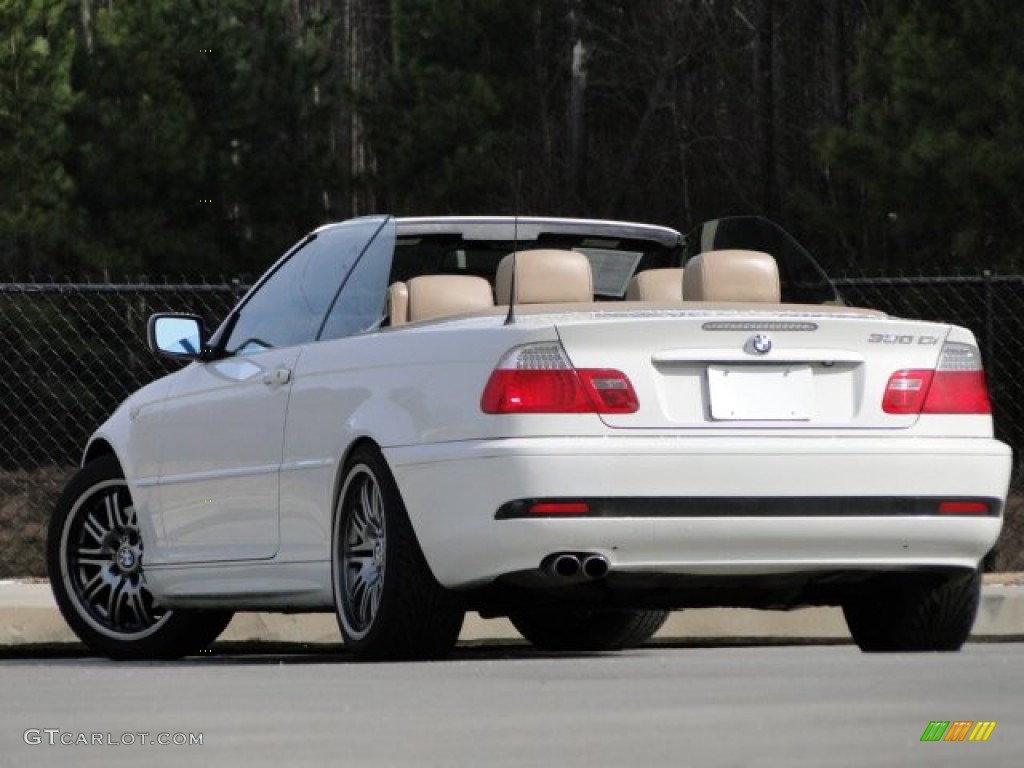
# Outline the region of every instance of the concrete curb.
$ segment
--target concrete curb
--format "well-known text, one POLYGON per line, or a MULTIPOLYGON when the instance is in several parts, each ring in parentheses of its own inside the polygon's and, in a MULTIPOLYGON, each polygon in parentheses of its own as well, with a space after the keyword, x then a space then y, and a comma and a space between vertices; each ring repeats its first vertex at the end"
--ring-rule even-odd
MULTIPOLYGON (((818 607, 785 612, 727 608, 695 609, 674 612, 655 639, 661 643, 684 642, 705 639, 784 639, 838 642, 850 640, 840 608, 818 607)), ((9 582, 0 582, 0 648, 12 649, 19 646, 63 644, 77 644, 77 640, 63 620, 53 600, 49 585, 44 582, 9 582)), ((338 644, 342 641, 333 614, 295 614, 243 613, 236 616, 219 640, 225 642, 338 644)), ((987 575, 980 609, 972 638, 1024 638, 1024 577, 1020 574, 987 575)), ((467 616, 460 639, 465 644, 523 642, 521 637, 506 619, 485 620, 472 613, 467 616)))

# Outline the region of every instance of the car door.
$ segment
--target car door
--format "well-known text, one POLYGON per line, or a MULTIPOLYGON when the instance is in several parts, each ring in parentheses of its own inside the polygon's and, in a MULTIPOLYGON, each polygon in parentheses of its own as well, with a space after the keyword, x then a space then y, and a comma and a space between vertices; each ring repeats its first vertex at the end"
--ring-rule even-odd
POLYGON ((152 502, 153 542, 147 542, 147 563, 158 564, 262 559, 273 558, 279 547, 280 474, 285 420, 296 367, 303 346, 314 342, 348 274, 387 217, 369 217, 322 228, 305 239, 273 267, 240 304, 222 330, 218 360, 194 363, 176 376, 153 429, 159 434, 160 472, 152 502))
POLYGON ((324 323, 317 343, 304 347, 296 368, 295 384, 290 394, 285 430, 281 483, 282 554, 297 560, 325 559, 330 538, 332 494, 339 459, 352 438, 353 415, 370 396, 366 386, 366 368, 379 365, 379 356, 372 354, 378 338, 369 332, 377 329, 384 314, 386 293, 396 238, 395 224, 392 220, 382 227, 351 272, 324 323))

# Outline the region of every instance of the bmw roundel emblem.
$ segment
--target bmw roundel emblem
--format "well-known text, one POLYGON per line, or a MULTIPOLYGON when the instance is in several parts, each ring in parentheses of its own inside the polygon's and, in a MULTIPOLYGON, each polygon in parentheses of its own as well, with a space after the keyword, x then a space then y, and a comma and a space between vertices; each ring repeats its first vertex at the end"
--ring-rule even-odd
POLYGON ((750 340, 749 345, 752 350, 759 354, 766 354, 770 352, 772 348, 772 342, 771 337, 767 334, 762 334, 760 333, 753 336, 750 340))

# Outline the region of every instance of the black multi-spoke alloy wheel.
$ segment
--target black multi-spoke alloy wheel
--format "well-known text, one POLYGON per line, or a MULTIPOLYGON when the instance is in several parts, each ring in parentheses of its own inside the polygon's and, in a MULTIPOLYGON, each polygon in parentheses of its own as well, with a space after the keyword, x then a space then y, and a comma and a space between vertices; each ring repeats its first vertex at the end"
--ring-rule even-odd
POLYGON ((551 651, 614 651, 641 645, 651 638, 667 620, 669 612, 664 610, 632 610, 598 611, 579 609, 567 609, 562 611, 549 611, 512 614, 509 618, 518 631, 533 645, 539 649, 551 651))
POLYGON ((982 579, 979 571, 966 570, 954 575, 933 575, 917 574, 895 575, 876 583, 860 595, 847 601, 842 608, 854 641, 864 652, 911 651, 957 651, 968 638, 974 623, 980 601, 982 579))
POLYGON ((419 546, 397 487, 383 457, 375 447, 364 445, 356 449, 348 461, 334 516, 332 568, 336 609, 339 624, 346 646, 359 657, 368 660, 415 660, 440 658, 448 654, 457 641, 464 617, 464 604, 457 594, 441 586, 434 577, 419 546))
POLYGON ((49 526, 47 549, 48 575, 57 604, 72 630, 89 648, 101 654, 120 659, 173 658, 191 654, 209 646, 230 622, 230 611, 172 611, 161 607, 147 586, 144 565, 144 545, 130 491, 114 456, 104 456, 86 465, 69 482, 58 501, 49 526))

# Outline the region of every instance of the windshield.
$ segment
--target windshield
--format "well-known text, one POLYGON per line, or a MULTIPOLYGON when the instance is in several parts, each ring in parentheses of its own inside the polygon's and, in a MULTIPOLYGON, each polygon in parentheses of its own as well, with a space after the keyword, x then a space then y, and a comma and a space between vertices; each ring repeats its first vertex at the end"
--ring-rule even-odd
POLYGON ((539 249, 573 250, 584 254, 590 263, 593 279, 594 297, 596 301, 621 300, 625 295, 629 281, 636 272, 656 268, 676 266, 681 256, 681 236, 673 230, 612 222, 524 219, 515 224, 513 219, 467 220, 400 220, 390 281, 405 281, 422 274, 476 275, 494 282, 498 264, 509 252, 539 249))
POLYGON ((829 278, 810 254, 787 232, 769 220, 759 217, 727 217, 707 222, 697 227, 687 236, 684 257, 686 261, 700 253, 715 250, 738 249, 760 251, 772 255, 778 264, 782 301, 788 303, 819 304, 843 304, 842 299, 829 278))

